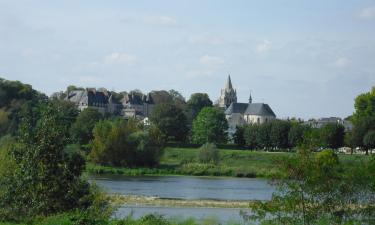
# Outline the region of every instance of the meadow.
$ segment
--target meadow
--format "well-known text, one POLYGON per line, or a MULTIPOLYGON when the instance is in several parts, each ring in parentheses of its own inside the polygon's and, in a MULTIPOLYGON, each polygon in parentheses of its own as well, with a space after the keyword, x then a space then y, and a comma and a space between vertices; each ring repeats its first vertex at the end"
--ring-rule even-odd
MULTIPOLYGON (((293 156, 294 153, 288 152, 274 152, 258 151, 242 150, 220 149, 220 160, 218 164, 213 164, 199 163, 198 158, 198 148, 191 148, 167 147, 161 160, 159 166, 152 168, 123 168, 88 164, 86 170, 90 174, 121 174, 129 176, 158 175, 182 175, 205 176, 219 176, 259 178, 275 178, 282 176, 276 165, 278 161, 293 156)), ((351 167, 359 164, 368 157, 361 155, 353 155, 339 154, 340 161, 346 166, 351 167)))

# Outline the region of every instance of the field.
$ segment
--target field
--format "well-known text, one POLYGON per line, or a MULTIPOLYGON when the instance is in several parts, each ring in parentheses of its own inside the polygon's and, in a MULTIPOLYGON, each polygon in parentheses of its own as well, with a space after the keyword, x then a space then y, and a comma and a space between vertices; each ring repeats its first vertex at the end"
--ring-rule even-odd
MULTIPOLYGON (((247 150, 238 150, 220 149, 220 161, 218 165, 199 163, 197 159, 198 152, 198 148, 175 148, 167 147, 159 165, 157 168, 124 168, 108 167, 90 164, 87 165, 87 172, 93 174, 104 174, 108 173, 113 174, 122 174, 130 176, 151 175, 183 175, 206 176, 221 176, 244 177, 257 177, 268 178, 282 176, 275 165, 278 160, 292 156, 295 153, 277 152, 251 151, 247 150)), ((347 166, 356 166, 367 157, 362 155, 343 155, 339 155, 340 161, 347 166)))

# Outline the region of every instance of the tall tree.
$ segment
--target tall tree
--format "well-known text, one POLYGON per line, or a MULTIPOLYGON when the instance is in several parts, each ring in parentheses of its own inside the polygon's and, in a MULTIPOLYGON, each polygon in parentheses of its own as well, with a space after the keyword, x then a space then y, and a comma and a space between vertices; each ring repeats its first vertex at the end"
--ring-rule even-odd
POLYGON ((220 143, 227 143, 227 132, 228 126, 227 121, 224 114, 221 110, 211 107, 204 107, 200 112, 196 118, 193 123, 193 127, 192 131, 193 135, 193 142, 202 144, 207 142, 220 143))
POLYGON ((201 110, 205 107, 211 107, 213 104, 208 95, 209 94, 203 93, 193 93, 190 98, 187 102, 188 108, 190 110, 192 119, 196 119, 195 118, 201 110))
POLYGON ((270 138, 271 146, 275 148, 280 148, 284 149, 289 148, 288 137, 289 132, 291 127, 290 122, 286 121, 276 120, 271 122, 270 138))
POLYGON ((166 138, 170 140, 181 141, 185 141, 188 133, 187 120, 186 116, 181 108, 171 103, 163 103, 155 106, 150 118, 151 123, 152 123, 163 133, 166 138))
POLYGON ((95 126, 96 123, 101 119, 102 119, 102 114, 97 111, 96 109, 90 108, 86 108, 79 114, 75 122, 72 126, 70 130, 71 135, 73 140, 81 144, 87 144, 92 140, 93 136, 93 130, 95 126))

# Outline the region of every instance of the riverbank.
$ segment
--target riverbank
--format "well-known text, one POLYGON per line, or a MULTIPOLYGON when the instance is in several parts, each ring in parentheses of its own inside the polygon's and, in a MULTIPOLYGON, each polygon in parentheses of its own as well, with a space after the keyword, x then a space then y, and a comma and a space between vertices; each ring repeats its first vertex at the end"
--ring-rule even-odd
POLYGON ((172 199, 153 197, 141 196, 133 195, 110 195, 110 201, 115 205, 135 205, 148 206, 171 207, 183 207, 206 208, 249 208, 250 204, 252 204, 252 201, 236 201, 230 200, 232 201, 220 200, 207 200, 203 199, 199 200, 172 199))
MULTIPOLYGON (((103 166, 91 164, 87 164, 86 171, 90 174, 119 174, 129 176, 150 176, 155 175, 159 176, 168 175, 212 176, 241 177, 256 178, 277 178, 283 176, 275 165, 275 162, 289 157, 295 153, 279 152, 251 151, 249 150, 238 150, 220 149, 220 162, 218 165, 210 164, 203 164, 198 162, 197 158, 198 152, 198 148, 175 148, 167 147, 158 167, 154 168, 126 168, 103 166)), ((339 155, 340 160, 347 166, 355 166, 360 164, 367 157, 362 155, 343 155, 339 155)))

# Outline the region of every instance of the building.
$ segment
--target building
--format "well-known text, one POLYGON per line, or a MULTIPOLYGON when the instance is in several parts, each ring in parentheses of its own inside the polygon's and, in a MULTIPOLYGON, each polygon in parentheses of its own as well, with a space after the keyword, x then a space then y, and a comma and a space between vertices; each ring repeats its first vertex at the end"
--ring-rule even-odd
POLYGON ((343 127, 344 125, 345 130, 348 131, 352 130, 353 126, 353 124, 348 120, 342 119, 338 117, 326 117, 322 118, 316 119, 311 119, 305 122, 304 124, 308 125, 314 128, 320 128, 328 124, 336 124, 334 123, 341 124, 343 127))
POLYGON ((230 75, 228 75, 227 81, 224 88, 225 89, 221 89, 221 94, 218 101, 218 105, 220 108, 227 109, 231 104, 232 103, 237 103, 237 99, 236 90, 233 88, 231 80, 230 75))
POLYGON ((104 115, 105 113, 114 114, 119 114, 121 110, 121 105, 113 100, 113 96, 110 92, 104 89, 98 90, 94 88, 87 88, 83 90, 75 90, 68 93, 65 99, 76 104, 77 108, 82 111, 86 108, 91 107, 89 108, 94 108, 104 115))
POLYGON ((129 93, 125 93, 125 94, 121 102, 123 107, 121 115, 125 117, 126 118, 134 118, 141 119, 148 118, 151 114, 152 111, 154 107, 154 102, 152 97, 150 93, 146 95, 138 91, 132 91, 129 93))
POLYGON ((233 135, 236 130, 236 126, 242 126, 246 124, 260 124, 271 121, 276 119, 276 115, 268 104, 262 103, 253 103, 251 95, 250 95, 248 103, 237 103, 236 89, 233 88, 230 77, 229 75, 226 83, 225 88, 221 90, 221 95, 218 102, 219 107, 225 108, 225 115, 228 122, 228 131, 229 135, 233 135))

